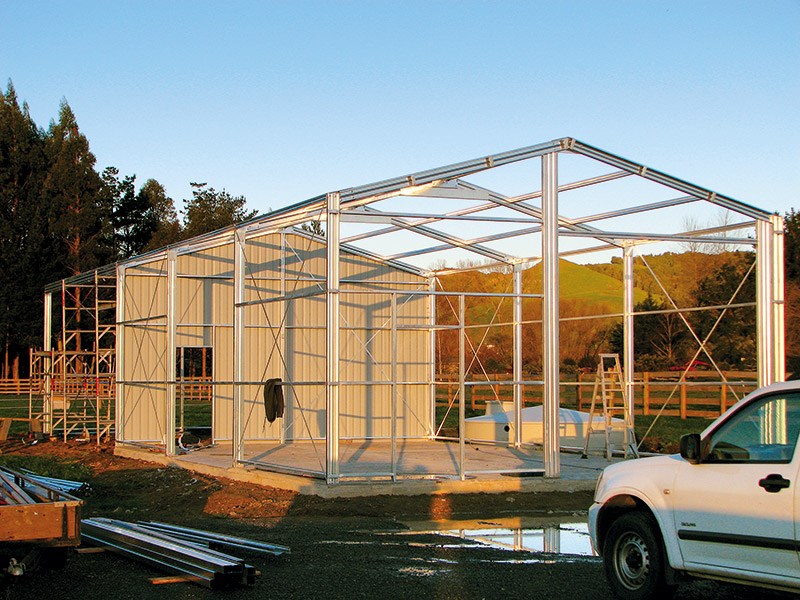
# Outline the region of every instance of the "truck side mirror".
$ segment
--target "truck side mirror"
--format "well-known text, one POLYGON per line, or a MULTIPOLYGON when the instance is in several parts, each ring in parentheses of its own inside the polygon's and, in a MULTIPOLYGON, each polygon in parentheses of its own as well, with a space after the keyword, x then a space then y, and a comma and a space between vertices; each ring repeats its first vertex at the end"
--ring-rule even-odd
POLYGON ((697 464, 701 462, 701 439, 698 433, 684 434, 680 439, 680 456, 692 464, 697 464))

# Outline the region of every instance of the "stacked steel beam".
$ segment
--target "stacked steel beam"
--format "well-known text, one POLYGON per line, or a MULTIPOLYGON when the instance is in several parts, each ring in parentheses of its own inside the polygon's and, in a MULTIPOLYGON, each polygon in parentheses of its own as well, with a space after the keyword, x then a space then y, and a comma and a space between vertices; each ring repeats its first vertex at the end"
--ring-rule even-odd
POLYGON ((37 474, 32 471, 25 469, 19 470, 26 475, 29 480, 40 483, 46 486, 57 490, 63 492, 71 494, 90 491, 89 483, 84 482, 48 477, 37 474))
POLYGON ((199 544, 212 549, 221 549, 238 550, 260 554, 279 555, 291 552, 288 547, 235 536, 225 535, 196 529, 158 522, 139 522, 138 526, 146 530, 163 533, 172 537, 199 544))
POLYGON ((250 552, 268 553, 276 555, 288 552, 289 548, 231 536, 224 536, 200 530, 178 527, 161 523, 147 523, 139 524, 104 518, 83 519, 81 533, 84 540, 122 555, 145 563, 163 571, 184 576, 187 580, 214 589, 251 584, 259 574, 254 567, 235 556, 221 552, 213 548, 236 548, 250 552))
POLYGON ((46 502, 71 501, 79 501, 67 492, 76 490, 75 484, 79 487, 85 485, 79 482, 67 482, 74 485, 72 489, 66 489, 66 486, 54 485, 52 480, 28 472, 22 473, 0 465, 0 505, 20 505, 46 502))

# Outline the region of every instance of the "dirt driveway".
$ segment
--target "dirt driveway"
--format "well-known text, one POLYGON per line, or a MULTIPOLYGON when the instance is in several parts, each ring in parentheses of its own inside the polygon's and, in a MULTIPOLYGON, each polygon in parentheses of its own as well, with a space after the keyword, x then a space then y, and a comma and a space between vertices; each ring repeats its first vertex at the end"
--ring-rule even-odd
MULTIPOLYGON (((495 549, 464 538, 410 532, 406 522, 447 518, 489 521, 511 517, 530 517, 557 522, 566 516, 582 521, 592 496, 587 493, 561 494, 478 494, 445 496, 389 497, 326 500, 282 490, 208 478, 178 469, 115 457, 110 447, 51 442, 32 446, 6 445, 5 454, 38 456, 53 460, 78 462, 89 469, 93 493, 86 497, 84 516, 105 516, 128 520, 159 520, 254 538, 291 547, 291 555, 268 559, 257 557, 248 559, 263 573, 254 586, 214 592, 189 583, 155 585, 149 580, 160 573, 109 553, 72 553, 64 569, 32 572, 21 578, 0 578, 0 598, 19 600, 54 598, 66 600, 237 598, 316 598, 353 600, 359 598, 562 599, 603 599, 611 597, 598 558, 495 549)), ((753 591, 701 581, 681 589, 678 598, 753 600, 753 591)))

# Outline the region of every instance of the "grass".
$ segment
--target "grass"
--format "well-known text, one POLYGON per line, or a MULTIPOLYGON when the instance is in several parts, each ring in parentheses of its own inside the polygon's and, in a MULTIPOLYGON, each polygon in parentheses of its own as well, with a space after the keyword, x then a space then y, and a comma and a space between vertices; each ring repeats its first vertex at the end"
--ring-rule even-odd
POLYGON ((655 420, 655 415, 636 415, 634 420, 637 439, 642 440, 641 449, 652 452, 664 452, 673 453, 678 451, 681 436, 688 433, 698 433, 705 429, 714 419, 696 418, 681 419, 673 416, 662 416, 655 420))
POLYGON ((49 456, 17 455, 8 455, 0 455, 0 465, 16 470, 27 469, 43 476, 78 481, 85 481, 93 474, 87 466, 75 461, 65 461, 49 456))

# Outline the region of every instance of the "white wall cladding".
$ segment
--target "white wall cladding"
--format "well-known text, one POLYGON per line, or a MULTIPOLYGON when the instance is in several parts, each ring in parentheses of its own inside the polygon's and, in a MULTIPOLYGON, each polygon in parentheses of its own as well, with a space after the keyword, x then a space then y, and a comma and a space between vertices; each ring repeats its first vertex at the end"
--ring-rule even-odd
MULTIPOLYGON (((245 302, 259 302, 245 307, 244 440, 289 440, 320 439, 325 437, 326 317, 325 283, 326 253, 325 243, 303 235, 271 233, 248 239, 245 245, 245 302), (265 417, 262 381, 277 377, 284 380, 285 417, 269 424, 265 417)), ((431 373, 428 329, 402 330, 403 325, 425 326, 429 320, 427 298, 402 292, 427 290, 427 279, 361 256, 341 253, 341 292, 340 375, 341 381, 340 434, 342 438, 390 438, 392 429, 392 291, 397 293, 397 379, 409 385, 398 386, 396 413, 398 437, 424 437, 431 431, 428 382, 431 373)), ((233 439, 233 245, 229 243, 178 257, 176 287, 176 346, 204 346, 213 348, 213 432, 215 440, 233 439)), ((144 383, 126 383, 124 433, 125 441, 164 441, 166 406, 166 345, 167 267, 165 258, 127 269, 124 321, 157 316, 145 324, 126 324, 124 380, 144 383)))

